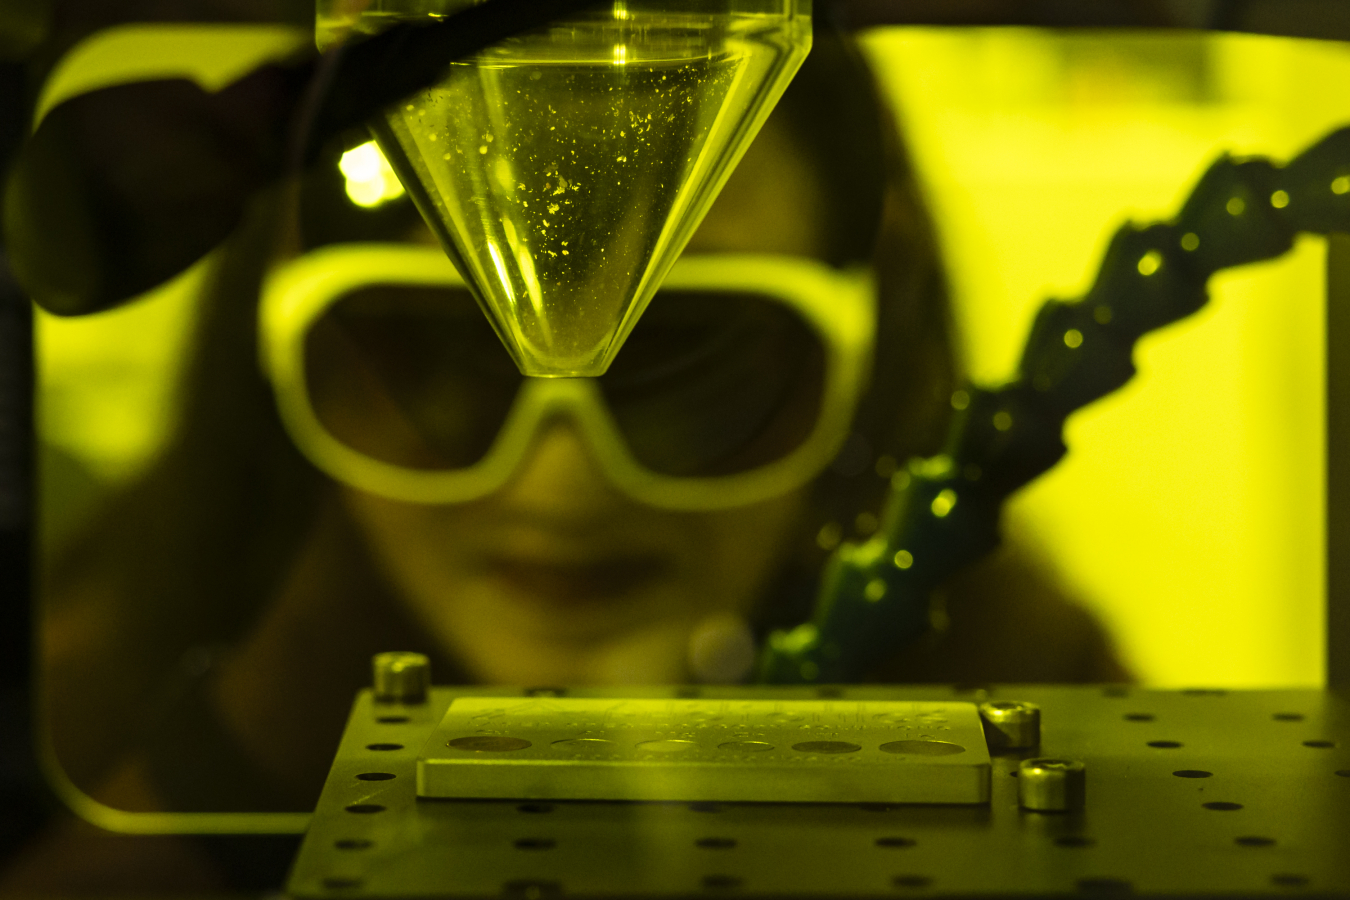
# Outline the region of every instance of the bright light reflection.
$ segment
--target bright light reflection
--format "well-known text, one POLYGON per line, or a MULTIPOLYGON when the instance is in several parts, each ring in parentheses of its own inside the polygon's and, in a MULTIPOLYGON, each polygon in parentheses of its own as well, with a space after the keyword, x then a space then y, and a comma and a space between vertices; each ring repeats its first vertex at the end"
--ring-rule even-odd
POLYGON ((369 141, 344 153, 339 162, 339 169, 344 176, 346 194, 353 203, 364 208, 374 208, 403 195, 405 191, 401 183, 374 141, 369 141))

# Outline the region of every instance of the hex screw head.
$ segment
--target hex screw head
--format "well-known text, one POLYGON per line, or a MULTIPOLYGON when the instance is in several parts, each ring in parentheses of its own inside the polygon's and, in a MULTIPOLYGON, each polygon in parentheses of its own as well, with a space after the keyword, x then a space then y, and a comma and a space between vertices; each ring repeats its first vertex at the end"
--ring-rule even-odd
POLYGON ((1040 745, 1040 708, 1035 704, 1017 701, 1000 700, 983 702, 979 707, 988 746, 991 752, 1033 749, 1040 745))
POLYGON ((430 682, 430 666, 428 657, 423 654, 408 652, 388 652, 375 655, 372 660, 375 697, 377 701, 387 703, 414 704, 425 702, 430 682))
POLYGON ((1080 810, 1085 807, 1085 765, 1082 761, 1060 758, 1036 758, 1022 761, 1019 767, 1018 789, 1019 805, 1028 810, 1050 812, 1064 812, 1080 810))

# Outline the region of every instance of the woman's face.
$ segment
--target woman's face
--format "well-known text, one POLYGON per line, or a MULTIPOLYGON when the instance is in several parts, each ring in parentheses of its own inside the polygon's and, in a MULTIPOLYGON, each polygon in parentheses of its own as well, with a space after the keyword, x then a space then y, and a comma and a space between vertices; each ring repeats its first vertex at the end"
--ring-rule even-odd
MULTIPOLYGON (((641 505, 615 489, 566 418, 545 425, 520 467, 503 489, 479 501, 454 505, 408 504, 343 487, 343 501, 387 578, 418 621, 477 681, 506 684, 669 683, 691 680, 733 680, 746 672, 751 652, 745 618, 780 566, 804 523, 804 490, 748 506, 713 512, 674 512, 641 505)), ((747 252, 815 256, 822 245, 819 188, 783 130, 770 120, 713 207, 685 253, 747 252)))

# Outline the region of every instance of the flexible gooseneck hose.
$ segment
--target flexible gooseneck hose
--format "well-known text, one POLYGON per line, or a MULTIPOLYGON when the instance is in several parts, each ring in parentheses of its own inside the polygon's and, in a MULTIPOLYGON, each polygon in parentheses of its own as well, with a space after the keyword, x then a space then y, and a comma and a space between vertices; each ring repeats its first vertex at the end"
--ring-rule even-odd
POLYGON ((757 679, 763 683, 846 683, 860 680, 927 629, 929 596, 935 587, 998 545, 1000 509, 1006 497, 1052 467, 1068 451, 1061 438, 1065 419, 1073 411, 1123 386, 1134 374, 1133 344, 1144 334, 1195 313, 1207 302, 1207 279, 1218 270, 1277 257, 1291 249, 1296 233, 1350 232, 1350 127, 1335 131, 1282 168, 1262 158, 1221 158, 1210 167, 1173 221, 1140 227, 1127 223, 1112 239, 1094 285, 1077 301, 1047 300, 1036 316, 1014 381, 997 388, 964 387, 944 453, 913 461, 894 477, 878 533, 867 542, 841 544, 826 564, 813 618, 791 630, 772 633, 761 653, 757 679))

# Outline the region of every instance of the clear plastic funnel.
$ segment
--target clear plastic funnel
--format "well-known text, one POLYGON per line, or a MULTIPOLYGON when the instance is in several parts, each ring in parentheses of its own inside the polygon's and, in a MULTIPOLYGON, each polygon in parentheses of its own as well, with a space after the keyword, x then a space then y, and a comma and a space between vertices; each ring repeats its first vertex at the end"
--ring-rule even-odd
MULTIPOLYGON (((476 290, 479 302, 523 374, 537 376, 592 376, 602 374, 810 48, 809 0, 646 0, 605 5, 545 29, 508 40, 467 61, 452 64, 444 81, 393 107, 373 128, 381 147, 450 257, 476 290)), ((444 15, 466 4, 447 1, 430 14, 426 0, 382 0, 343 18, 323 8, 354 5, 332 0, 320 5, 320 39, 349 27, 369 33, 401 20, 444 15)))

